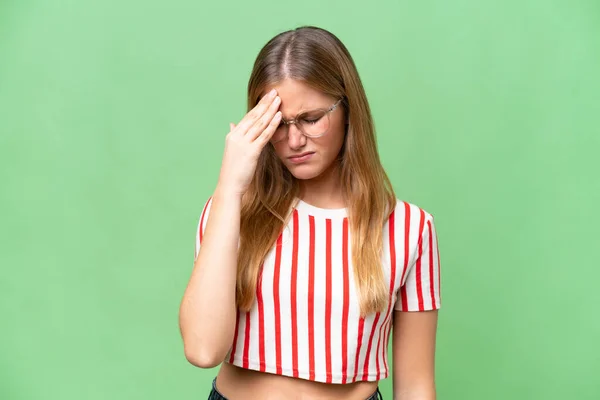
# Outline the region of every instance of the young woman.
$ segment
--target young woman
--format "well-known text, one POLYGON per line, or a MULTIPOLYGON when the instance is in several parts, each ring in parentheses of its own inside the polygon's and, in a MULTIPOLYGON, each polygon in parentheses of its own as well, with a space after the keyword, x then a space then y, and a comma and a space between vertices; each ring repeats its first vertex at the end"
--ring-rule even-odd
POLYGON ((199 216, 194 268, 180 306, 180 326, 186 357, 193 365, 208 369, 223 363, 214 382, 209 399, 332 399, 357 400, 382 398, 376 382, 389 376, 392 364, 388 359, 388 340, 392 333, 394 398, 398 400, 435 400, 434 361, 437 315, 441 300, 439 254, 433 216, 422 208, 396 198, 378 155, 373 122, 365 93, 351 56, 340 40, 328 31, 314 27, 303 27, 282 33, 270 40, 258 54, 248 85, 248 112, 238 124, 230 124, 218 184, 199 216))

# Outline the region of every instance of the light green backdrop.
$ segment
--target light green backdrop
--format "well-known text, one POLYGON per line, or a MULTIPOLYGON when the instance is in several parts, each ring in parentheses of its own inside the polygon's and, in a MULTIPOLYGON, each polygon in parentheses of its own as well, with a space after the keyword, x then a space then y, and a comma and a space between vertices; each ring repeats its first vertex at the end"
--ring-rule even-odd
MULTIPOLYGON (((399 197, 423 207, 435 216, 442 260, 444 305, 440 315, 437 354, 438 398, 442 400, 600 399, 600 273, 598 228, 600 123, 600 2, 596 0, 361 2, 352 1, 253 2, 157 1, 4 0, 0 2, 0 314, 0 399, 203 399, 217 370, 200 370, 186 363, 178 330, 178 306, 192 266, 194 233, 202 205, 214 187, 229 121, 237 122, 244 114, 246 85, 254 57, 266 41, 281 31, 305 24, 319 25, 338 35, 354 56, 374 112, 382 158, 399 197)), ((392 399, 390 378, 380 384, 386 399, 392 399)))

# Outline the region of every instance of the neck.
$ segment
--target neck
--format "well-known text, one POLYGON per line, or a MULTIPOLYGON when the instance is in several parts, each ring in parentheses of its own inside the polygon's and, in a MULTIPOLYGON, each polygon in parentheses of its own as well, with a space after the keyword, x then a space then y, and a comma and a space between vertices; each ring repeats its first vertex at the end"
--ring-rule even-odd
POLYGON ((342 187, 340 180, 340 168, 339 164, 335 163, 320 175, 312 179, 300 181, 300 192, 299 197, 304 201, 319 208, 341 208, 346 207, 343 196, 342 187))

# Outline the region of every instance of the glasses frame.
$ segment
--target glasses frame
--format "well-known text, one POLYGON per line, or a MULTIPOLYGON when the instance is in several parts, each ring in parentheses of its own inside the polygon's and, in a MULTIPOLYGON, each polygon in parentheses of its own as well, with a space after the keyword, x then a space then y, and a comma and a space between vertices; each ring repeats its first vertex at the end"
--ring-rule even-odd
POLYGON ((319 108, 303 111, 297 114, 295 118, 289 120, 285 120, 282 116, 281 123, 288 126, 288 129, 284 138, 275 141, 273 139, 271 143, 278 143, 290 137, 289 136, 289 125, 294 124, 303 135, 309 138, 316 138, 321 137, 326 134, 329 130, 330 126, 330 113, 334 111, 339 105, 343 99, 343 97, 336 101, 333 105, 326 109, 319 108), (311 135, 306 133, 301 126, 297 122, 300 116, 304 114, 318 111, 325 111, 323 117, 328 117, 328 126, 326 130, 322 133, 317 135, 311 135))

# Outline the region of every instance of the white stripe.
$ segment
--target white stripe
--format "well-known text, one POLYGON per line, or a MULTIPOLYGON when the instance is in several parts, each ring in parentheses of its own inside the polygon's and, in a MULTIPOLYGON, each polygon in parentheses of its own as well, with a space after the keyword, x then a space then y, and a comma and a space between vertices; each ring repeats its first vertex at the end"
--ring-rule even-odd
POLYGON ((314 311, 314 327, 315 349, 314 355, 315 359, 315 374, 324 380, 326 373, 325 334, 325 309, 326 268, 326 228, 325 219, 321 218, 315 218, 315 271, 314 300, 315 304, 314 311))
POLYGON ((276 373, 276 340, 275 331, 274 300, 274 296, 272 283, 274 278, 274 268, 276 253, 274 246, 267 255, 264 262, 263 269, 262 285, 263 289, 264 320, 265 354, 266 372, 276 373))
POLYGON ((290 218, 289 229, 284 230, 282 239, 283 244, 281 256, 280 279, 279 285, 280 295, 280 301, 281 317, 280 321, 281 335, 281 359, 282 365, 291 370, 292 366, 292 345, 291 322, 291 303, 290 299, 291 283, 291 267, 293 239, 293 218, 290 218))
MULTIPOLYGON (((349 228, 348 233, 348 259, 349 281, 349 300, 350 302, 348 316, 348 367, 346 372, 347 378, 346 382, 350 382, 354 375, 356 356, 356 351, 358 347, 358 333, 360 314, 360 310, 358 302, 358 295, 356 289, 355 277, 353 272, 352 251, 351 253, 352 236, 349 228)), ((362 350, 364 352, 364 344, 362 350)))
POLYGON ((299 215, 299 237, 305 240, 299 240, 298 253, 297 297, 297 301, 298 347, 298 367, 300 374, 300 378, 309 379, 309 352, 308 329, 308 294, 309 262, 310 248, 309 250, 310 243, 309 239, 310 233, 309 218, 304 215, 299 215))
POLYGON ((258 305, 256 301, 254 301, 250 311, 250 342, 248 356, 250 363, 255 359, 258 364, 260 363, 259 348, 259 326, 258 309, 258 305))
POLYGON ((333 220, 331 224, 332 228, 331 246, 332 262, 331 270, 332 268, 331 280, 332 284, 331 305, 331 371, 334 376, 334 382, 339 382, 342 368, 342 335, 347 333, 342 331, 344 292, 344 269, 342 256, 343 240, 343 225, 342 220, 333 220))

